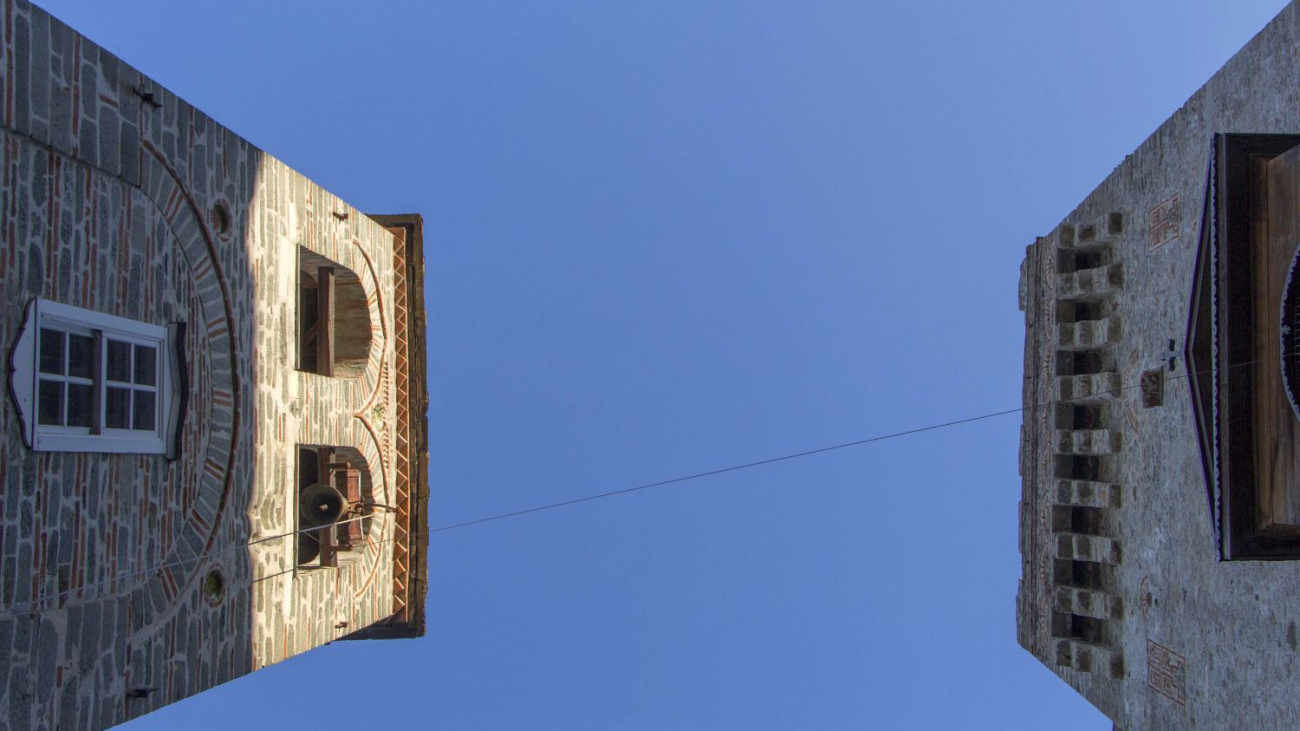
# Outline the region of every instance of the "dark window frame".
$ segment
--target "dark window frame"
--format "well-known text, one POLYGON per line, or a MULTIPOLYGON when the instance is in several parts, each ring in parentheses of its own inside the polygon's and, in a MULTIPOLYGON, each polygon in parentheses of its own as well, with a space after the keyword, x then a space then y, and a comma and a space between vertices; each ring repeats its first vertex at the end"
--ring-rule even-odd
POLYGON ((1260 525, 1260 490, 1255 474, 1254 379, 1246 365, 1255 363, 1254 345, 1256 327, 1267 327, 1276 320, 1276 312, 1256 313, 1253 256, 1258 245, 1255 230, 1266 211, 1266 186, 1260 164, 1300 146, 1300 135, 1256 134, 1219 134, 1214 137, 1195 268, 1184 353, 1189 371, 1189 386, 1211 513, 1222 560, 1300 560, 1300 537, 1276 533, 1260 525))

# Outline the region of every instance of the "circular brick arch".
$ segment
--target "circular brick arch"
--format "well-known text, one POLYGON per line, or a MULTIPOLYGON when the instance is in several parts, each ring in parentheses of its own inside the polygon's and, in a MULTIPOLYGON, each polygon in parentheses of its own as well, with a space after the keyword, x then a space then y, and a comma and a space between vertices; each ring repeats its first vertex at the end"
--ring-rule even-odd
POLYGON ((391 440, 380 438, 380 432, 385 426, 386 421, 395 417, 390 412, 389 386, 391 379, 391 364, 387 356, 389 343, 388 320, 386 309, 386 300, 373 261, 360 241, 353 238, 353 244, 365 263, 365 268, 368 275, 361 278, 366 289, 371 309, 371 320, 377 347, 372 346, 370 362, 366 370, 366 384, 368 393, 364 404, 353 414, 361 423, 378 453, 384 502, 391 500, 389 452, 388 447, 391 440))
POLYGON ((356 275, 364 293, 368 309, 371 335, 366 364, 359 377, 317 376, 302 372, 302 377, 325 379, 319 383, 326 383, 345 404, 342 408, 353 409, 357 413, 371 410, 385 384, 386 355, 389 345, 387 301, 371 255, 359 239, 350 239, 351 245, 340 245, 335 242, 317 242, 313 236, 307 235, 297 244, 301 249, 345 268, 356 275))
MULTIPOLYGON (((194 454, 181 454, 186 473, 198 477, 198 491, 159 568, 133 589, 154 612, 153 621, 198 580, 212 550, 233 487, 236 453, 241 431, 240 404, 244 385, 236 367, 235 305, 231 300, 214 233, 208 227, 207 216, 160 153, 146 141, 142 168, 143 192, 162 213, 179 255, 187 263, 191 284, 202 312, 191 315, 191 321, 197 325, 204 353, 188 353, 189 357, 206 359, 206 382, 191 382, 188 402, 207 405, 202 414, 190 409, 186 421, 202 420, 195 444, 203 447, 194 454)), ((136 631, 144 629, 153 622, 146 621, 136 631)))
MULTIPOLYGON (((364 550, 360 551, 357 560, 348 561, 347 569, 356 573, 354 596, 360 598, 372 584, 381 562, 382 551, 378 548, 391 537, 393 522, 381 507, 366 524, 364 550)), ((380 505, 390 505, 390 493, 382 475, 382 455, 373 439, 362 438, 355 420, 349 436, 356 446, 350 447, 358 451, 367 464, 371 486, 371 498, 380 505)))
MULTIPOLYGON (((388 386, 391 379, 391 365, 387 356, 389 342, 388 323, 384 306, 386 301, 372 260, 359 241, 354 238, 353 242, 365 262, 368 275, 362 277, 363 284, 367 284, 374 336, 377 340, 377 347, 372 346, 372 356, 366 375, 373 375, 373 382, 368 379, 370 391, 362 408, 352 414, 365 432, 363 453, 371 465, 378 465, 378 470, 372 468, 372 475, 377 474, 378 478, 373 480, 376 499, 379 504, 392 506, 394 497, 391 481, 390 449, 391 439, 385 439, 381 436, 389 421, 396 416, 391 411, 388 386)), ((393 520, 372 521, 384 527, 378 536, 369 536, 365 553, 366 571, 364 580, 358 582, 354 594, 358 599, 366 592, 375 579, 382 555, 381 543, 390 539, 393 528, 393 520)))
MULTIPOLYGON (((382 437, 386 422, 390 418, 388 393, 391 370, 388 356, 389 344, 388 319, 382 285, 370 254, 360 240, 353 238, 351 248, 364 264, 360 278, 367 295, 372 333, 370 356, 362 381, 365 397, 361 407, 353 413, 352 444, 361 451, 370 466, 374 498, 380 505, 391 505, 393 499, 388 444, 390 440, 382 437)), ((363 573, 356 583, 354 597, 361 597, 373 582, 381 562, 382 552, 380 547, 392 531, 392 520, 372 520, 360 569, 363 573)), ((377 517, 387 515, 381 511, 377 517)))
POLYGON ((353 238, 351 248, 360 258, 365 267, 358 267, 365 272, 360 277, 370 311, 371 335, 371 345, 369 359, 362 380, 365 404, 360 411, 367 411, 373 408, 374 403, 385 383, 386 356, 389 344, 388 323, 386 309, 386 299, 372 259, 360 240, 353 238))

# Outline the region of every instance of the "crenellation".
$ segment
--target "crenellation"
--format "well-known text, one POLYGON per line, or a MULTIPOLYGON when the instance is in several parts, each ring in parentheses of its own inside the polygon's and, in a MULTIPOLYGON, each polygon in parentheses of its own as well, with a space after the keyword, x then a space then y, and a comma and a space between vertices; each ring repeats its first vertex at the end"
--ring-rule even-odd
MULTIPOLYGON (((1038 241, 1054 256, 1040 264, 1056 272, 1057 287, 1049 296, 1052 327, 1039 339, 1027 339, 1026 363, 1041 362, 1052 387, 1048 397, 1054 399, 1053 432, 1022 437, 1022 473, 1028 486, 1031 480, 1043 485, 1043 494, 1022 502, 1022 551, 1038 552, 1039 541, 1051 544, 1050 552, 1038 559, 1051 565, 1034 587, 1035 597, 1028 601, 1048 605, 1033 612, 1042 619, 1021 631, 1021 641, 1032 647, 1054 646, 1054 664, 1082 674, 1122 672, 1123 599, 1115 593, 1117 568, 1123 564, 1119 511, 1123 507, 1121 477, 1125 442, 1121 417, 1124 379, 1116 351, 1124 336, 1117 301, 1124 282, 1121 258, 1125 215, 1113 212, 1095 221, 1061 225, 1052 235, 1038 241), (1049 356, 1044 362, 1030 356, 1031 348, 1044 348, 1049 356), (1027 540, 1026 531, 1044 532, 1038 540, 1027 540), (1040 482, 1039 471, 1046 462, 1049 479, 1040 482), (1043 445, 1039 454, 1024 451, 1035 443, 1043 445)), ((1017 613, 1023 618, 1034 604, 1025 602, 1026 582, 1022 580, 1017 613)), ((1037 306, 1026 307, 1027 327, 1038 316, 1037 306)), ((1042 302, 1039 297, 1027 296, 1026 302, 1042 302)), ((1035 565, 1027 556, 1026 570, 1035 565)))

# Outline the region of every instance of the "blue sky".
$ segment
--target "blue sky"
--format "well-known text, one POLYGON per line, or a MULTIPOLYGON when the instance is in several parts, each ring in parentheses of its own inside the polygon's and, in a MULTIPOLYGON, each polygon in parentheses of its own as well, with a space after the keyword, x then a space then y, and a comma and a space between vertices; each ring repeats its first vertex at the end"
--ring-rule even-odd
MULTIPOLYGON (((263 148, 365 211, 424 214, 428 272, 432 517, 434 526, 1018 406, 1023 322, 1015 303, 1023 247, 1049 230, 1286 3, 1281 0, 961 3, 779 2, 177 2, 45 0, 45 8, 263 148)), ((1110 723, 1014 642, 1018 415, 434 535, 430 543, 429 636, 412 642, 336 643, 138 720, 133 729, 330 728, 542 729, 1036 729, 1108 731, 1110 723), (322 703, 320 679, 334 677, 339 692, 322 703)))

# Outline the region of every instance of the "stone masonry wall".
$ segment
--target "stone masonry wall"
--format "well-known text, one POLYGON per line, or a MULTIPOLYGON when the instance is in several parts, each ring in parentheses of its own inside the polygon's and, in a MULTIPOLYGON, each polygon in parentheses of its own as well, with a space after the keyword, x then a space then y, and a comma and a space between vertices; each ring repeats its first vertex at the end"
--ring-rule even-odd
MULTIPOLYGON (((1123 728, 1160 730, 1277 728, 1300 728, 1300 697, 1294 692, 1299 670, 1300 562, 1218 561, 1185 366, 1178 357, 1171 372, 1167 361, 1183 349, 1212 134, 1218 133, 1300 133, 1300 8, 1293 2, 1128 158, 1056 230, 1031 247, 1022 272, 1022 302, 1026 310, 1025 422, 1020 449, 1023 481, 1021 531, 1024 572, 1016 605, 1020 642, 1123 728), (1061 351, 1084 347, 1082 338, 1103 344, 1109 355, 1070 394, 1112 392, 1102 423, 1112 435, 1101 442, 1116 454, 1084 493, 1060 472, 1063 440, 1038 405, 1061 399, 1061 351), (1089 312, 1090 319, 1116 319, 1116 324, 1069 328, 1061 289, 1077 283, 1062 268, 1060 257, 1072 255, 1083 226, 1105 226, 1115 212, 1125 223, 1108 244, 1115 264, 1123 264, 1105 307, 1089 312), (1058 588, 1086 574, 1053 573, 1050 567, 1063 556, 1062 530, 1071 535, 1069 551, 1078 550, 1072 526, 1052 518, 1071 503, 1098 508, 1086 558, 1106 565, 1091 597, 1058 588), (1087 636, 1082 641, 1058 621, 1063 613, 1105 619, 1105 626, 1076 622, 1087 636), (1143 375, 1163 372, 1161 392, 1143 388, 1143 375), (1095 657, 1092 663, 1077 662, 1079 648, 1095 657)), ((1092 449, 1098 442, 1069 437, 1070 449, 1092 449)))
POLYGON ((1034 298, 1021 301, 1028 314, 1025 388, 1027 445, 1022 450, 1025 495, 1021 505, 1021 550, 1025 568, 1019 600, 1019 634, 1021 643, 1057 666, 1122 679, 1126 670, 1119 623, 1124 621, 1124 597, 1116 589, 1115 574, 1124 563, 1119 524, 1124 491, 1118 482, 1123 461, 1125 389, 1115 354, 1124 329, 1116 301, 1124 286, 1124 271, 1118 251, 1127 218, 1123 212, 1110 212, 1100 222, 1062 226, 1030 248, 1022 276, 1034 298))
POLYGON ((370 219, 259 150, 25 0, 0 0, 0 344, 7 356, 31 297, 40 297, 154 324, 186 323, 188 399, 180 457, 32 452, 23 445, 11 400, 0 409, 0 629, 0 727, 17 730, 105 728, 347 634, 387 616, 392 608, 392 518, 376 514, 365 547, 336 569, 294 570, 294 449, 300 443, 352 446, 364 454, 381 504, 393 496, 393 238, 370 219), (296 370, 296 253, 300 245, 340 263, 357 275, 366 290, 373 333, 369 362, 360 378, 332 379, 296 370), (222 596, 211 599, 200 590, 201 579, 215 568, 225 577, 222 596))

